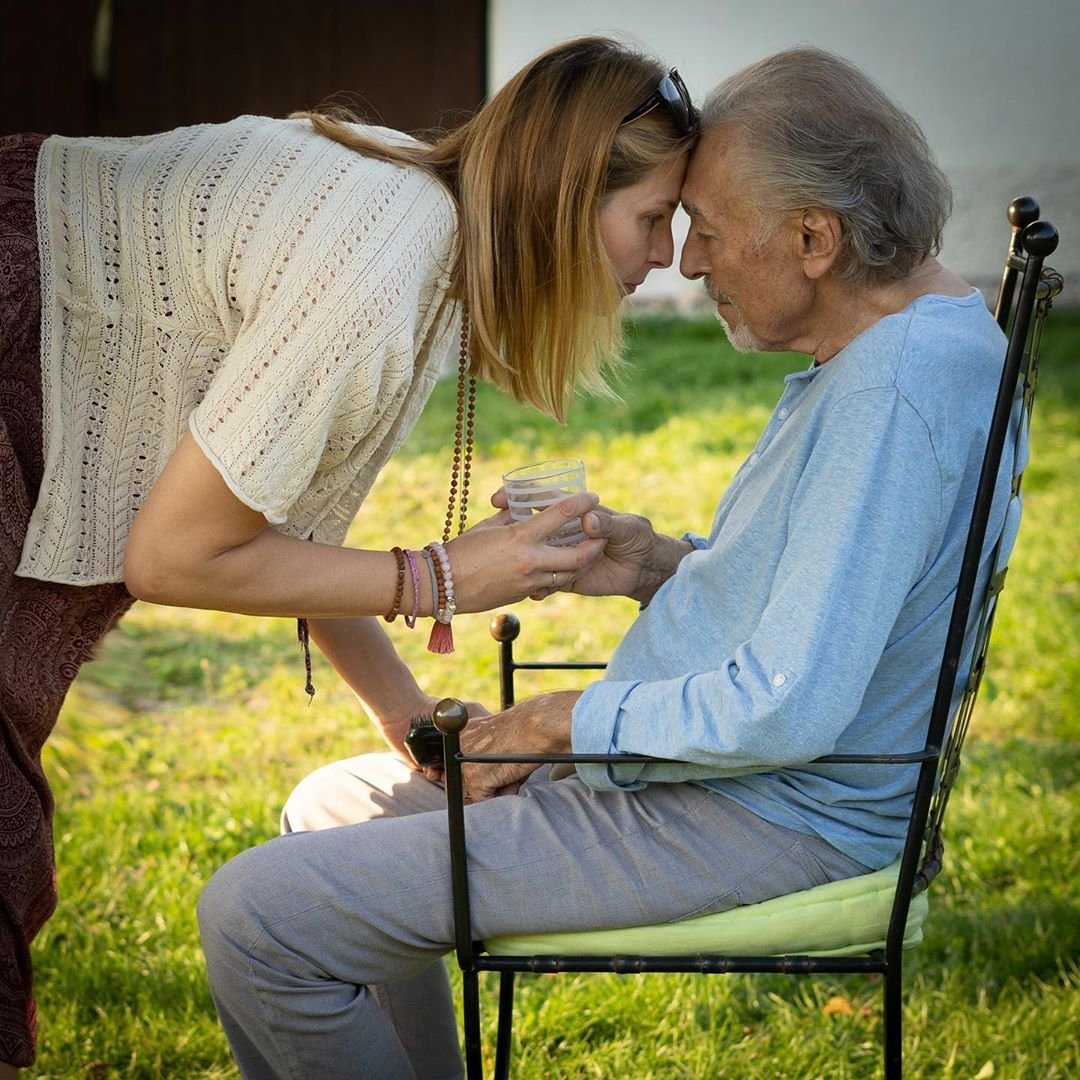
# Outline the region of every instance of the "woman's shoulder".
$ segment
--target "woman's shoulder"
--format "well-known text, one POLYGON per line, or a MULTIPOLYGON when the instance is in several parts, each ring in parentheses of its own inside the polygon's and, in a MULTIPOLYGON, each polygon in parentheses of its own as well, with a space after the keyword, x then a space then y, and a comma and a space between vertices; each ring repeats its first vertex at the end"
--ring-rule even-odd
MULTIPOLYGON (((210 173, 221 173, 222 188, 233 191, 232 207, 239 214, 241 206, 270 224, 282 216, 290 230, 297 214, 307 221, 316 210, 322 217, 329 208, 341 226, 347 221, 366 233, 374 222, 405 218, 398 227, 406 232, 441 233, 456 228, 456 210, 448 191, 429 173, 417 166, 386 161, 321 134, 303 117, 278 119, 259 116, 241 116, 227 123, 210 127, 198 135, 200 161, 216 163, 210 173)), ((405 146, 417 141, 393 129, 356 125, 355 131, 390 146, 405 146)))
MULTIPOLYGON (((387 160, 338 143, 312 130, 314 137, 332 145, 335 165, 352 173, 355 193, 354 210, 367 220, 386 219, 395 221, 397 230, 418 232, 431 236, 451 233, 456 229, 458 217, 456 204, 449 190, 429 171, 417 164, 387 160)), ((394 149, 421 145, 415 137, 394 129, 374 125, 350 124, 350 128, 363 137, 394 149)))

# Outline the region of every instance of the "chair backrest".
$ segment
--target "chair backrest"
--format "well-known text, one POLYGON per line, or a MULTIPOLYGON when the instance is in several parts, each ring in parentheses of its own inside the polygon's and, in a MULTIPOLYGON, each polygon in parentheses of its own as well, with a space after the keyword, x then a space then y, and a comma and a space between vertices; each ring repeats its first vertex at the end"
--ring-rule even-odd
POLYGON ((926 760, 921 767, 889 935, 903 935, 910 898, 925 889, 941 869, 943 853, 942 825, 985 666, 993 621, 1019 525, 1021 479, 1028 460, 1028 434, 1038 372, 1038 358, 1046 317, 1062 286, 1062 277, 1042 263, 1057 247, 1058 235, 1052 224, 1038 220, 1039 206, 1027 196, 1014 199, 1007 213, 1013 232, 995 307, 995 318, 1009 339, 970 524, 927 733, 926 749, 941 750, 936 760, 926 760), (1021 380, 1022 386, 1010 495, 1001 532, 993 546, 990 578, 982 596, 974 596, 983 553, 994 490, 1021 380), (957 686, 963 677, 963 689, 950 726, 957 686), (965 676, 960 674, 964 653, 971 655, 965 676))

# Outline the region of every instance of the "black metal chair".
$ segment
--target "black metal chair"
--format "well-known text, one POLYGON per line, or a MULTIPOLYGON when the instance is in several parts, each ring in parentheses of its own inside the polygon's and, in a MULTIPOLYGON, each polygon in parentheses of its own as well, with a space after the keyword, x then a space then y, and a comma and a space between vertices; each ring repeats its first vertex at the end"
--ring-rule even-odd
MULTIPOLYGON (((470 755, 460 752, 459 734, 467 722, 464 706, 450 698, 442 701, 434 718, 444 737, 451 861, 453 875, 457 958, 463 974, 466 1066, 470 1080, 482 1079, 478 977, 480 971, 501 972, 495 1077, 508 1077, 515 972, 697 972, 705 974, 744 972, 798 974, 831 973, 876 973, 884 976, 884 1072, 889 1080, 900 1077, 902 1069, 902 957, 910 909, 942 868, 942 824, 983 671, 998 596, 1002 588, 1019 514, 1008 513, 994 556, 994 572, 984 597, 973 597, 997 475, 1020 379, 1023 387, 1022 427, 1029 423, 1038 369, 1038 356, 1044 322, 1063 279, 1042 263, 1057 247, 1058 234, 1051 224, 1038 220, 1039 208, 1033 199, 1024 196, 1011 202, 1008 213, 1012 234, 995 311, 997 322, 1008 335, 1008 346, 994 412, 989 424, 986 450, 924 745, 901 755, 826 755, 820 762, 920 766, 910 822, 890 902, 882 921, 882 947, 851 946, 837 954, 743 955, 736 951, 669 956, 666 949, 649 955, 568 955, 500 953, 473 939, 470 925, 461 772, 461 763, 477 761, 634 762, 659 760, 631 755, 470 755), (973 603, 978 605, 973 656, 957 713, 950 726, 951 702, 960 671, 973 603)), ((514 672, 539 669, 602 669, 605 664, 517 662, 512 651, 520 626, 513 614, 494 617, 491 632, 500 643, 501 695, 504 709, 514 703, 514 672)), ((1011 511, 1017 509, 1024 459, 1014 462, 1011 511)))

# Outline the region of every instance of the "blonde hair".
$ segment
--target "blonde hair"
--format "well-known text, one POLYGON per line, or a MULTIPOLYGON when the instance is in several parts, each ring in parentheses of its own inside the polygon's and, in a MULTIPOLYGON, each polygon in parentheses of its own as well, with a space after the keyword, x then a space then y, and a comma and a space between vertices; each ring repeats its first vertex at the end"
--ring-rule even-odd
POLYGON ((455 200, 459 221, 458 245, 451 273, 453 297, 466 301, 472 322, 472 374, 561 420, 577 387, 607 394, 606 375, 617 367, 621 353, 620 288, 599 235, 598 218, 604 197, 642 180, 651 170, 690 151, 695 136, 680 134, 666 108, 660 106, 625 127, 621 120, 654 90, 667 71, 659 62, 608 38, 578 38, 550 49, 521 69, 462 126, 432 141, 393 146, 335 114, 311 112, 294 114, 309 119, 319 132, 363 154, 397 164, 421 168, 441 182, 455 200))

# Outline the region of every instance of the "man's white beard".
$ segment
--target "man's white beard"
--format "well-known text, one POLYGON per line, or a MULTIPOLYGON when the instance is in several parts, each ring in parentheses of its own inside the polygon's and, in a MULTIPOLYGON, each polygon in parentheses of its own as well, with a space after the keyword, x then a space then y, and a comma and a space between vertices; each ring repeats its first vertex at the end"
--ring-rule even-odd
POLYGON ((741 316, 741 312, 738 306, 730 296, 719 291, 710 276, 706 276, 704 283, 706 294, 718 305, 715 313, 717 320, 721 323, 728 341, 738 353, 751 353, 767 351, 764 343, 750 331, 744 318, 738 329, 732 330, 728 322, 719 312, 720 302, 730 305, 741 316))
POLYGON ((753 334, 744 322, 733 330, 725 318, 717 311, 716 318, 721 323, 728 341, 737 352, 744 353, 753 353, 766 351, 764 343, 753 334))

